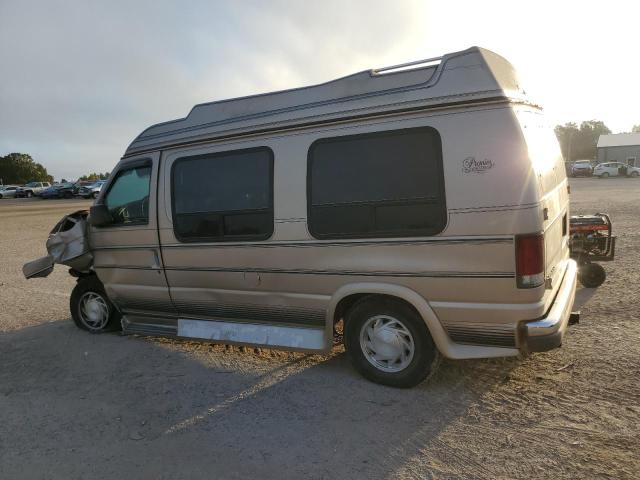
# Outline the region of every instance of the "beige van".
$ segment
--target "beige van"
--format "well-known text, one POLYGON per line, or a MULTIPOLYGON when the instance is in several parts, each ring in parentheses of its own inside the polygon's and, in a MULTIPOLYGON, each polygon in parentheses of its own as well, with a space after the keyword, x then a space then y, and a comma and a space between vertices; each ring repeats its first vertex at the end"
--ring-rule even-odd
POLYGON ((503 57, 477 47, 434 59, 362 72, 320 85, 198 105, 185 118, 152 126, 134 139, 90 210, 88 237, 93 264, 80 272, 71 300, 71 313, 78 326, 94 333, 121 327, 124 333, 189 337, 230 344, 253 345, 322 353, 332 349, 335 326, 342 321, 346 351, 356 369, 369 380, 409 388, 432 373, 441 355, 453 359, 500 357, 552 349, 561 345, 576 293, 576 265, 568 256, 568 185, 558 144, 538 105, 528 100, 512 66, 503 57))

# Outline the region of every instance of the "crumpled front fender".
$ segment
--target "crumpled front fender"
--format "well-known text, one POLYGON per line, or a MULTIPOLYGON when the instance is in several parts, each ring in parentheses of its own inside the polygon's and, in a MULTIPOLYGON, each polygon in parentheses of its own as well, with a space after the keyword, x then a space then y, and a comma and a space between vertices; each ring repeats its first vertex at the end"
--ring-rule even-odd
POLYGON ((55 263, 66 265, 79 272, 89 272, 93 263, 93 256, 90 250, 87 232, 87 221, 88 211, 80 210, 62 218, 51 231, 46 243, 47 250, 49 254, 36 260, 26 263, 23 267, 23 273, 27 279, 31 278, 46 277, 52 272, 55 263))

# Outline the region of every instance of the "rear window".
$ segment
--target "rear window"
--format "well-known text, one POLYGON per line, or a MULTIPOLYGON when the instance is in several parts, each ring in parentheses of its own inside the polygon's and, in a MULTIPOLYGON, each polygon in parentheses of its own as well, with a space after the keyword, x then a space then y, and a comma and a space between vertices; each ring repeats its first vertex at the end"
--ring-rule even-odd
POLYGON ((442 231, 446 223, 446 211, 443 176, 441 139, 437 131, 428 127, 358 135, 328 138, 316 141, 310 148, 308 158, 308 222, 311 233, 317 238, 338 238, 345 237, 358 238, 392 236, 418 236, 433 235, 442 231))

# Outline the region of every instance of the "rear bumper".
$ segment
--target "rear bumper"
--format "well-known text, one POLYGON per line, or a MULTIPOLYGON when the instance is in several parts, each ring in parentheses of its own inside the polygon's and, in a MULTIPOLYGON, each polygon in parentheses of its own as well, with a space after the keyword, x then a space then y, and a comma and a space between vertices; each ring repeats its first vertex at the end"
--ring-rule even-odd
POLYGON ((560 346, 568 325, 575 298, 575 294, 577 282, 577 265, 575 261, 571 260, 567 262, 567 268, 560 288, 550 309, 546 315, 539 319, 522 323, 523 347, 530 352, 538 352, 551 350, 560 346))

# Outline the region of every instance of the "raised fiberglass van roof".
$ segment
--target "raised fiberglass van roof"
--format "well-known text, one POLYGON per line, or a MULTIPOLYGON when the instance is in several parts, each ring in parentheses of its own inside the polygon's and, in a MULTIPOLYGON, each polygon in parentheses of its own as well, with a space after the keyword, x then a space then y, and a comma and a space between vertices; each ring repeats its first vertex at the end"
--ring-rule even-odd
POLYGON ((207 103, 196 105, 185 118, 158 124, 145 129, 128 147, 124 157, 189 143, 261 132, 392 113, 453 105, 511 99, 524 101, 524 93, 513 67, 507 60, 488 50, 476 47, 434 58, 401 65, 364 71, 318 85, 207 103))

